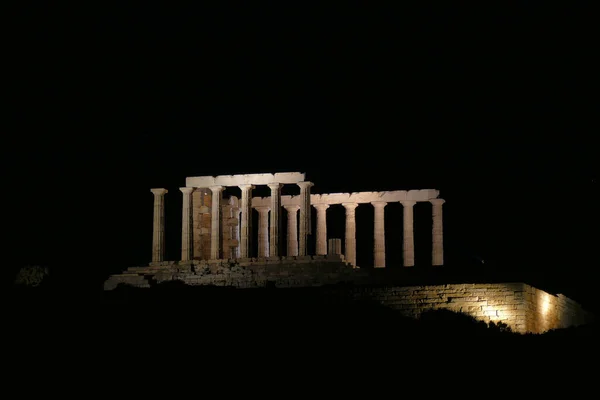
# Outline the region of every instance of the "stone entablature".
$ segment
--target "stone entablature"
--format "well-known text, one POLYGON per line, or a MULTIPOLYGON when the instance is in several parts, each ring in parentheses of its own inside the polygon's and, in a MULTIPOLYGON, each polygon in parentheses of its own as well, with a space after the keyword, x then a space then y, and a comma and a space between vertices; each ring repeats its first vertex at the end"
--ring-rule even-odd
POLYGON ((186 178, 186 187, 203 188, 214 186, 227 186, 252 185, 267 185, 272 183, 289 184, 295 184, 304 181, 305 175, 304 173, 296 172, 289 172, 287 173, 276 173, 272 174, 268 173, 262 174, 250 174, 228 175, 211 176, 189 177, 186 178))
MULTIPOLYGON (((429 189, 423 189, 421 190, 395 191, 369 192, 341 193, 325 194, 311 194, 310 199, 311 206, 322 204, 330 205, 348 203, 355 203, 359 204, 375 202, 400 202, 408 200, 423 202, 427 202, 439 197, 439 190, 429 189)), ((281 202, 283 206, 300 205, 301 199, 299 195, 293 196, 285 195, 281 197, 281 202)), ((254 206, 268 205, 270 201, 270 197, 254 197, 252 200, 254 206)))

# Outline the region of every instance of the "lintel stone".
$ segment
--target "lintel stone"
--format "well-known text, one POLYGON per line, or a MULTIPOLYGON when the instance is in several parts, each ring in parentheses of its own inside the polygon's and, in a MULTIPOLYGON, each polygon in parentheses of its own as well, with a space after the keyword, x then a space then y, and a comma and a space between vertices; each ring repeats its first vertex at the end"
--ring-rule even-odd
MULTIPOLYGON (((434 189, 421 189, 419 190, 397 191, 371 192, 339 193, 327 194, 311 194, 311 205, 326 204, 330 205, 334 204, 351 203, 392 202, 399 202, 408 200, 417 201, 430 201, 439 197, 439 191, 434 189)), ((281 196, 282 206, 299 205, 301 200, 299 195, 289 196, 291 195, 281 196)), ((270 197, 256 197, 252 199, 252 204, 257 206, 270 204, 270 197)))
POLYGON ((217 185, 222 186, 236 186, 245 184, 258 185, 266 185, 272 183, 292 184, 304 181, 305 179, 305 173, 295 172, 288 172, 284 173, 277 173, 271 174, 267 173, 263 174, 251 174, 229 175, 210 176, 188 177, 186 179, 186 187, 208 187, 217 185))

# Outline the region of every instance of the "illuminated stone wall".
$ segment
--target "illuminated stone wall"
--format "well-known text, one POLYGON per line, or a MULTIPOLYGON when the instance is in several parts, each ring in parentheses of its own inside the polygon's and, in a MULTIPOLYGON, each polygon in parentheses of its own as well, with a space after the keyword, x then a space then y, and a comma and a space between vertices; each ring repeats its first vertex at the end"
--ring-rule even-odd
POLYGON ((112 290, 120 283, 141 287, 150 287, 155 283, 177 280, 193 285, 231 286, 241 288, 258 288, 271 286, 281 288, 322 286, 324 297, 337 302, 349 302, 357 300, 373 301, 397 310, 404 315, 417 318, 426 310, 444 309, 467 314, 481 321, 506 323, 514 331, 522 333, 541 333, 548 330, 584 324, 591 317, 577 303, 560 294, 554 295, 521 282, 509 283, 472 283, 425 285, 414 285, 404 284, 392 275, 390 270, 357 269, 348 266, 341 255, 322 256, 313 256, 254 258, 244 262, 237 260, 194 260, 190 262, 163 262, 150 266, 130 268, 122 274, 111 276, 105 283, 105 290, 112 290))
POLYGON ((359 287, 351 289, 353 298, 366 298, 400 311, 404 315, 417 318, 424 311, 435 309, 444 309, 467 314, 481 321, 506 323, 513 331, 523 333, 542 333, 548 330, 584 324, 590 317, 577 303, 562 295, 553 295, 523 283, 479 283, 477 284, 454 284, 427 286, 369 287, 359 287))

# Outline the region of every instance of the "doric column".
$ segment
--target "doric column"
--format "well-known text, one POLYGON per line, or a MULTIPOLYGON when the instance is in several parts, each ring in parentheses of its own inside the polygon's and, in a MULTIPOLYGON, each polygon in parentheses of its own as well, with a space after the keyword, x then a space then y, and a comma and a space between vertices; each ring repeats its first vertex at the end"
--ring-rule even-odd
POLYGON ((346 210, 345 242, 345 258, 347 262, 351 263, 351 265, 356 266, 356 231, 355 214, 355 210, 358 205, 357 203, 342 203, 346 210))
POLYGON ((442 205, 445 203, 445 199, 433 199, 429 201, 432 203, 432 216, 433 220, 432 229, 432 265, 437 266, 443 265, 443 233, 442 210, 442 205))
POLYGON ((240 258, 251 258, 252 238, 252 190, 254 186, 250 184, 239 185, 241 192, 241 210, 240 237, 240 258))
POLYGON ((220 258, 226 259, 230 257, 231 253, 231 231, 228 224, 231 213, 232 206, 226 203, 221 206, 221 213, 220 217, 221 223, 220 233, 221 239, 220 243, 221 247, 220 252, 222 256, 220 258))
POLYGON ((222 186, 211 186, 210 189, 212 193, 212 202, 211 235, 211 259, 220 259, 220 215, 222 192, 225 188, 222 186))
POLYGON ((183 195, 182 216, 182 226, 181 249, 181 261, 188 261, 192 259, 193 247, 193 235, 192 237, 193 230, 192 207, 192 194, 195 188, 187 187, 179 188, 183 195))
POLYGON ((314 184, 311 182, 306 181, 297 183, 300 188, 300 204, 299 237, 299 256, 303 256, 307 255, 307 235, 311 234, 311 226, 310 203, 310 189, 314 184))
POLYGON ((330 206, 327 204, 315 204, 314 206, 317 211, 317 220, 316 243, 316 255, 327 255, 327 234, 326 215, 326 211, 330 206))
POLYGON ((407 200, 399 202, 403 205, 403 265, 406 267, 410 267, 415 265, 414 248, 414 234, 413 211, 413 207, 417 201, 407 200))
POLYGON ((150 189, 154 196, 154 207, 153 230, 152 262, 160 262, 164 260, 165 248, 164 214, 164 195, 169 192, 163 188, 150 189))
POLYGON ((258 257, 265 257, 269 256, 269 206, 260 206, 255 208, 259 214, 258 244, 258 257))
POLYGON ((269 256, 275 257, 280 255, 280 233, 281 221, 280 217, 281 209, 281 187, 284 186, 280 183, 270 183, 268 185, 271 190, 270 224, 269 247, 269 256))
POLYGON ((289 206, 284 206, 287 212, 288 220, 287 227, 287 256, 298 256, 298 236, 297 213, 301 206, 295 205, 289 206))
POLYGON ((330 238, 332 239, 328 239, 328 254, 331 255, 335 255, 342 254, 341 249, 341 239, 337 238, 330 238))
POLYGON ((378 267, 382 268, 385 267, 385 239, 384 216, 384 209, 387 203, 378 201, 370 203, 374 206, 374 267, 378 267))
POLYGON ((231 217, 236 221, 231 227, 231 239, 236 243, 231 249, 231 258, 235 258, 235 259, 239 258, 239 245, 240 241, 239 236, 239 220, 241 211, 239 207, 233 207, 232 210, 231 217))

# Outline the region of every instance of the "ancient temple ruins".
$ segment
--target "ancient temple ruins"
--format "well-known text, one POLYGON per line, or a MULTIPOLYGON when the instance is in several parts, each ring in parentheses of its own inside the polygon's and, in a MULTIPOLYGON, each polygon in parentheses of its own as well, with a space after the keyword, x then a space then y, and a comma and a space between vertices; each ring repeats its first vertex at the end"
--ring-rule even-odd
POLYGON ((418 318, 421 313, 433 309, 445 309, 466 314, 486 322, 504 322, 516 332, 539 332, 586 323, 591 316, 577 304, 561 294, 549 293, 523 282, 507 281, 488 282, 488 276, 473 276, 464 282, 430 282, 427 276, 419 276, 419 272, 449 273, 450 269, 434 267, 443 265, 442 200, 437 190, 430 189, 420 190, 324 194, 311 194, 312 182, 306 181, 304 172, 287 173, 189 177, 182 191, 181 260, 164 260, 165 246, 164 202, 167 190, 163 188, 150 189, 154 195, 154 214, 152 260, 148 265, 130 267, 121 273, 112 275, 104 282, 104 290, 111 291, 122 285, 139 288, 151 288, 169 282, 178 282, 190 286, 213 286, 246 289, 273 287, 278 288, 323 288, 322 295, 340 301, 369 300, 385 305, 404 315, 418 318), (386 268, 384 212, 387 204, 400 203, 403 208, 403 225, 402 250, 404 267, 415 266, 413 208, 418 201, 432 203, 432 268, 386 268), (355 211, 358 206, 371 208, 374 214, 374 268, 356 268, 356 228, 355 211), (345 230, 342 253, 342 238, 327 238, 327 209, 337 206, 345 207, 345 230), (252 197, 253 191, 258 185, 267 185, 270 189, 269 197, 252 197), (296 185, 299 195, 282 195, 282 185, 296 185), (234 186, 241 188, 241 198, 226 195, 226 188, 234 186), (315 254, 308 254, 308 243, 314 239, 315 254), (281 228, 284 215, 288 220, 285 238, 281 228), (311 213, 316 209, 316 230, 311 225, 311 213), (253 218, 258 221, 258 229, 252 229, 253 218))
MULTIPOLYGON (((432 265, 443 265, 443 255, 442 205, 445 201, 439 197, 439 191, 432 189, 322 194, 310 194, 313 183, 305 180, 305 174, 299 172, 187 177, 186 186, 179 189, 183 193, 181 245, 181 260, 249 259, 253 257, 286 257, 307 256, 308 240, 314 236, 316 255, 341 254, 341 239, 332 238, 328 240, 326 219, 328 207, 343 206, 346 214, 343 256, 348 264, 356 267, 356 233, 355 210, 359 205, 372 207, 374 214, 374 267, 382 268, 386 266, 384 213, 387 203, 400 203, 403 208, 403 266, 408 267, 415 266, 413 207, 417 202, 428 202, 432 204, 432 265), (270 197, 252 197, 253 190, 259 185, 267 185, 270 189, 270 197), (296 185, 300 191, 298 195, 281 195, 282 185, 296 185), (235 196, 223 196, 226 187, 238 186, 241 191, 241 200, 235 196), (252 211, 257 211, 259 224, 257 238, 252 237, 252 211), (287 231, 284 238, 281 228, 284 208, 287 219, 287 231), (316 229, 311 228, 311 214, 316 209, 316 229)), ((165 247, 164 200, 167 190, 163 188, 154 188, 154 209, 152 263, 164 262, 165 247)))

